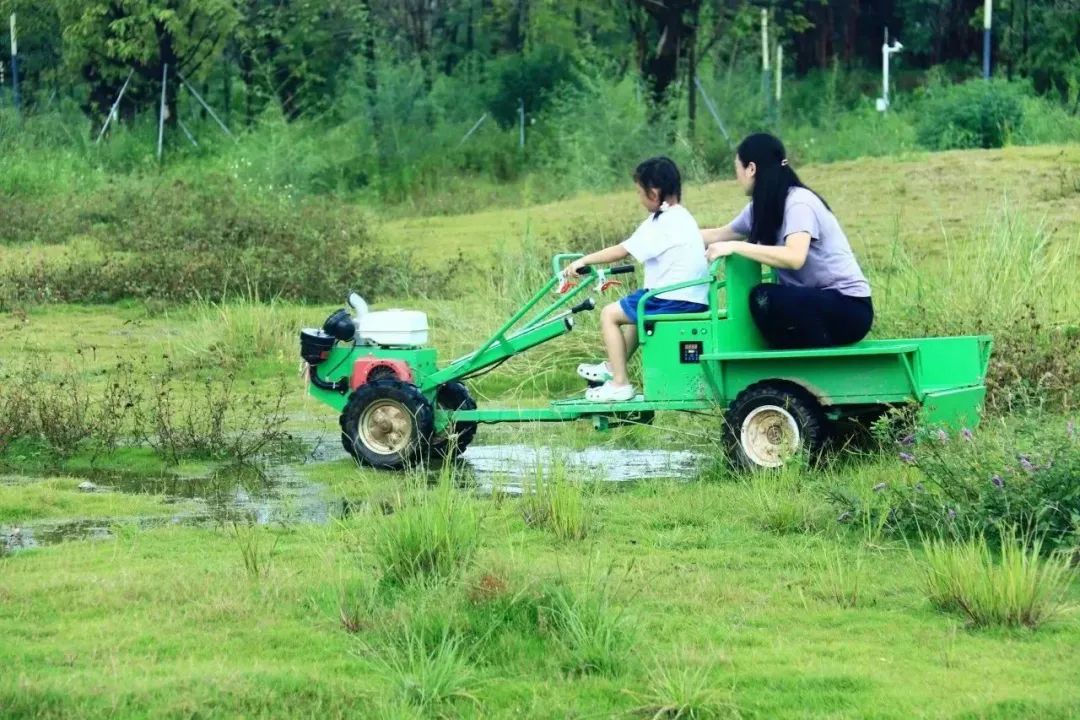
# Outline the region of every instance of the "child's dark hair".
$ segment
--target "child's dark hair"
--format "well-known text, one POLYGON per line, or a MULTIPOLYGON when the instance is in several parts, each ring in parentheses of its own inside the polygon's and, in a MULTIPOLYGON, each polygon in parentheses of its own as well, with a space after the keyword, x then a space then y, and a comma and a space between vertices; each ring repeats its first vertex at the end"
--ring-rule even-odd
MULTIPOLYGON (((633 178, 636 183, 646 190, 653 189, 657 190, 659 195, 658 199, 661 204, 669 198, 674 198, 677 202, 681 197, 681 175, 675 163, 669 158, 665 156, 657 156, 641 162, 634 171, 633 178)), ((655 215, 659 216, 660 210, 655 215)))
MULTIPOLYGON (((743 167, 752 162, 757 166, 752 194, 753 212, 749 240, 754 243, 766 245, 776 245, 777 235, 783 223, 786 200, 792 187, 800 187, 810 190, 799 178, 787 161, 785 148, 779 139, 769 133, 757 133, 746 137, 737 148, 737 156, 743 167)), ((827 209, 829 205, 818 195, 827 209)))

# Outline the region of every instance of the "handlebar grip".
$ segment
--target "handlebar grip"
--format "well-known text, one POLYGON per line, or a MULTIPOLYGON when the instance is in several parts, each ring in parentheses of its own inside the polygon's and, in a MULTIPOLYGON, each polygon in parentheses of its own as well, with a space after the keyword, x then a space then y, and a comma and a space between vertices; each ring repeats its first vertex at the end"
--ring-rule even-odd
POLYGON ((591 270, 591 266, 586 265, 578 269, 575 273, 579 276, 584 276, 590 274, 591 270))
POLYGON ((571 307, 571 313, 574 314, 584 311, 590 311, 595 309, 596 305, 594 299, 590 297, 575 306, 571 307))
POLYGON ((617 266, 609 269, 607 274, 612 275, 632 273, 636 270, 634 265, 624 265, 622 266, 617 266))

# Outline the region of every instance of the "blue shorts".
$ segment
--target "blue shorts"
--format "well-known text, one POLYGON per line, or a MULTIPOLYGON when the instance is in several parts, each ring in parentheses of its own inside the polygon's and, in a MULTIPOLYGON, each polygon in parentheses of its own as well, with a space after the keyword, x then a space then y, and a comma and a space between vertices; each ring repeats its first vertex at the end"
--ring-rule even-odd
MULTIPOLYGON (((704 304, 686 301, 664 299, 654 296, 647 299, 645 308, 646 316, 661 314, 675 314, 703 312, 708 311, 708 306, 704 304)), ((639 289, 622 298, 619 302, 620 306, 627 317, 632 323, 636 323, 638 318, 637 314, 639 301, 646 291, 639 289)))

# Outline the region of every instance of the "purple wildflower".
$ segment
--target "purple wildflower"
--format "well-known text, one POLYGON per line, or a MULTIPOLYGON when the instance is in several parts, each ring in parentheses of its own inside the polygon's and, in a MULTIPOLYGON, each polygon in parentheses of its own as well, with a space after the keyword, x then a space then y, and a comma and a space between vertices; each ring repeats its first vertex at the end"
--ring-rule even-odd
POLYGON ((837 517, 837 522, 842 523, 849 521, 853 516, 853 515, 850 511, 846 511, 841 514, 837 517))
POLYGON ((900 439, 900 444, 904 446, 910 446, 914 444, 915 440, 915 434, 909 434, 900 439))
POLYGON ((995 474, 991 479, 991 483, 996 487, 1000 489, 1004 489, 1004 482, 1003 478, 999 475, 995 474))
POLYGON ((956 513, 955 509, 951 508, 949 508, 947 512, 947 516, 949 520, 954 520, 956 517, 956 513))
POLYGON ((1035 467, 1027 456, 1023 454, 1019 454, 1018 458, 1020 466, 1023 470, 1030 473, 1034 471, 1035 467))
POLYGON ((948 434, 942 429, 938 429, 935 434, 935 436, 938 440, 942 442, 946 442, 949 438, 948 434))
POLYGON ((915 464, 916 460, 912 454, 905 452, 899 453, 899 458, 902 462, 910 464, 915 464))
POLYGON ((879 493, 887 488, 887 483, 881 482, 875 485, 874 485, 872 489, 874 493, 879 493))
POLYGON ((961 436, 965 441, 970 442, 973 440, 973 434, 971 430, 967 428, 961 428, 961 436))

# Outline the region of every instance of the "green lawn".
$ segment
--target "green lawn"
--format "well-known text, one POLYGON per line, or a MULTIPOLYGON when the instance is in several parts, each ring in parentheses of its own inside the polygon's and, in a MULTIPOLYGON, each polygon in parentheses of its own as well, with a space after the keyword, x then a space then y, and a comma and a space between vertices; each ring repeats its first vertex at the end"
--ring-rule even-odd
POLYGON ((675 483, 657 480, 622 491, 601 491, 586 498, 594 529, 583 541, 567 542, 523 524, 517 499, 470 500, 482 520, 482 542, 474 563, 457 579, 422 587, 379 586, 371 557, 373 530, 387 519, 366 514, 328 527, 299 526, 262 530, 255 542, 271 558, 267 575, 253 578, 244 572, 240 540, 226 529, 159 529, 107 542, 83 542, 18 554, 0 562, 0 663, 9 670, 0 679, 0 707, 5 717, 214 717, 245 716, 394 717, 397 673, 383 665, 406 628, 450 628, 470 649, 457 672, 474 699, 439 705, 438 712, 469 717, 642 717, 659 670, 703 674, 708 692, 702 704, 723 716, 757 717, 1073 717, 1080 712, 1080 670, 1073 661, 1080 634, 1073 616, 1035 631, 967 630, 961 617, 933 610, 920 592, 920 551, 844 529, 830 518, 812 533, 763 532, 739 484, 675 483), (618 633, 610 648, 618 664, 610 674, 574 673, 578 650, 535 616, 547 589, 565 585, 579 598, 607 596, 618 633), (342 605, 357 610, 358 632, 347 632, 339 619, 342 605), (848 579, 830 580, 829 564, 842 568, 848 579))

